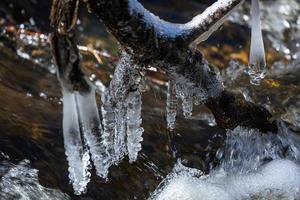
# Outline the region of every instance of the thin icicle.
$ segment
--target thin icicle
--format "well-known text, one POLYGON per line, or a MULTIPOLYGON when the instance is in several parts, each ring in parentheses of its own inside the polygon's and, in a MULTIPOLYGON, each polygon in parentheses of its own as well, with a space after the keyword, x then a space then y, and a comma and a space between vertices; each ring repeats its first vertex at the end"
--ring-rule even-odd
POLYGON ((127 122, 126 124, 127 111, 125 107, 124 108, 123 103, 119 103, 118 107, 116 110, 115 116, 116 116, 115 134, 114 141, 115 161, 116 164, 122 160, 127 153, 126 145, 125 140, 126 142, 126 134, 127 126, 126 128, 127 122))
POLYGON ((251 79, 250 82, 254 85, 260 85, 261 80, 265 77, 266 71, 266 66, 265 53, 263 39, 261 27, 260 15, 259 0, 252 0, 251 6, 252 18, 251 42, 250 52, 249 65, 249 69, 248 73, 251 79))
POLYGON ((177 106, 176 88, 175 82, 174 80, 170 80, 168 83, 167 101, 167 105, 166 109, 167 113, 167 127, 170 129, 175 129, 176 125, 177 106))
POLYGON ((78 112, 78 108, 76 102, 75 92, 71 93, 67 89, 63 87, 62 91, 63 95, 63 127, 64 143, 65 151, 67 158, 69 166, 68 171, 69 169, 69 177, 76 195, 81 195, 79 194, 85 193, 87 184, 90 180, 90 174, 89 170, 90 166, 90 158, 89 154, 88 149, 84 144, 83 138, 81 136, 78 112))
POLYGON ((193 106, 193 98, 191 97, 185 97, 182 102, 183 113, 185 118, 190 118, 192 116, 193 106))
POLYGON ((106 146, 103 144, 101 136, 102 129, 100 121, 99 116, 97 105, 95 97, 95 88, 91 87, 91 92, 81 94, 77 92, 76 96, 78 104, 80 116, 80 120, 84 137, 88 145, 94 166, 95 166, 97 175, 103 178, 106 178, 108 174, 108 169, 111 164, 109 161, 109 156, 106 150, 106 146))
POLYGON ((139 91, 134 91, 136 92, 130 92, 127 97, 126 101, 127 107, 127 145, 129 160, 131 163, 137 160, 138 153, 141 149, 141 143, 143 139, 142 137, 143 129, 141 126, 142 122, 141 113, 141 107, 142 103, 141 99, 141 95, 139 91))
POLYGON ((116 127, 115 120, 115 110, 111 104, 109 98, 110 100, 110 97, 108 93, 106 91, 102 96, 102 103, 103 101, 102 107, 103 127, 103 133, 102 138, 103 136, 103 142, 106 147, 108 153, 110 157, 110 162, 113 163, 114 161, 113 159, 115 154, 114 149, 114 141, 115 125, 116 127))

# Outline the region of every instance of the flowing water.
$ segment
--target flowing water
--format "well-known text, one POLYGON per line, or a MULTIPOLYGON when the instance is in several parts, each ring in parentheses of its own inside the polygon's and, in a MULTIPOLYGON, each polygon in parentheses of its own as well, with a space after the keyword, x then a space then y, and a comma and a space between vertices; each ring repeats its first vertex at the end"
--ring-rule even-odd
MULTIPOLYGON (((249 85, 249 77, 245 74, 250 39, 249 18, 249 4, 245 6, 230 17, 230 21, 207 41, 200 48, 209 61, 220 67, 220 72, 228 89, 242 93, 247 100, 263 105, 274 115, 280 127, 279 135, 270 134, 264 135, 255 130, 239 127, 232 131, 227 132, 217 127, 213 117, 204 107, 194 106, 192 116, 187 119, 178 111, 176 118, 176 133, 167 131, 166 113, 167 99, 168 84, 165 75, 155 70, 147 72, 142 95, 143 140, 142 147, 136 162, 130 163, 128 158, 111 167, 107 179, 102 179, 96 176, 96 170, 92 169, 88 178, 92 180, 87 185, 87 193, 79 196, 75 194, 69 180, 68 165, 64 147, 62 124, 63 98, 57 78, 47 42, 47 28, 38 25, 44 23, 42 13, 35 16, 32 9, 27 9, 33 18, 25 18, 26 23, 20 22, 13 13, 7 18, 5 6, 0 6, 0 143, 0 199, 6 199, 149 199, 243 199, 299 199, 300 175, 300 103, 300 61, 299 18, 298 14, 300 3, 295 0, 291 0, 289 6, 278 1, 262 1, 262 23, 268 67, 266 77, 259 86, 249 85), (174 158, 174 151, 179 155, 180 161, 174 158), (284 18, 285 22, 273 20, 284 18), (269 12, 278 8, 279 12, 269 12)), ((91 29, 86 17, 82 19, 78 27, 82 33, 80 38, 82 46, 92 43, 99 51, 90 51, 89 46, 81 48, 84 67, 90 81, 94 83, 99 94, 107 86, 117 59, 116 42, 101 31, 99 36, 95 36, 100 30, 91 29)), ((191 17, 193 13, 207 6, 193 1, 184 4, 177 1, 144 1, 145 5, 165 18, 180 21, 191 17), (175 7, 171 13, 169 5, 175 7)), ((168 101, 168 112, 174 114, 174 107, 176 103, 168 101)), ((174 126, 174 116, 168 118, 170 128, 174 126)), ((100 110, 100 94, 96 99, 100 110)))

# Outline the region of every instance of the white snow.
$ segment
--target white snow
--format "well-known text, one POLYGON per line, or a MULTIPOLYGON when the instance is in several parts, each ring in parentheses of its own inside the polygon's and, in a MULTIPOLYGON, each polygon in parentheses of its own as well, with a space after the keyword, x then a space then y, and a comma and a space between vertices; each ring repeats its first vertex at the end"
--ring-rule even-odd
POLYGON ((249 174, 235 175, 217 174, 219 176, 198 178, 190 174, 188 170, 176 176, 167 183, 164 189, 153 199, 158 200, 233 200, 250 199, 255 197, 259 197, 259 199, 296 199, 300 193, 300 167, 293 162, 285 159, 281 159, 272 161, 262 167, 257 171, 249 174))
POLYGON ((226 8, 232 7, 231 5, 238 1, 244 2, 241 0, 219 0, 209 7, 202 13, 196 16, 189 22, 184 24, 180 24, 172 23, 165 21, 156 16, 147 10, 136 0, 129 0, 129 6, 131 11, 133 15, 138 13, 142 15, 145 22, 150 25, 155 27, 156 32, 158 35, 170 37, 175 37, 192 32, 196 28, 202 27, 207 30, 199 37, 198 41, 202 41, 207 39, 211 34, 213 32, 221 25, 228 14, 232 11, 230 10, 227 11, 225 16, 217 22, 213 23, 212 16, 216 13, 223 13, 226 8))

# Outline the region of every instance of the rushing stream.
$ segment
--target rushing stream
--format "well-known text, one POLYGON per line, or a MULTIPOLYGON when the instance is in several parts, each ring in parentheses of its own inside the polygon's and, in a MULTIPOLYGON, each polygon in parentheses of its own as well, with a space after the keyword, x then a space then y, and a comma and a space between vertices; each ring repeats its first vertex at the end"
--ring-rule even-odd
MULTIPOLYGON (((264 106, 272 113, 280 128, 279 134, 263 134, 257 130, 239 127, 227 132, 217 127, 212 114, 203 106, 199 106, 203 94, 199 92, 199 102, 190 99, 182 91, 182 96, 175 93, 183 88, 173 80, 167 81, 166 75, 154 68, 147 71, 139 92, 133 92, 118 105, 117 111, 110 111, 109 102, 104 92, 110 81, 119 56, 116 43, 111 37, 102 32, 98 35, 98 29, 93 29, 87 17, 83 17, 78 23, 80 34, 80 49, 85 73, 92 89, 87 94, 73 93, 61 88, 56 75, 56 68, 52 60, 48 41, 48 30, 38 24, 44 24, 41 14, 35 16, 29 8, 31 16, 24 23, 20 23, 14 13, 18 11, 17 6, 10 11, 0 2, 0 193, 0 200, 20 199, 25 200, 45 199, 58 200, 69 199, 96 200, 141 199, 164 200, 225 200, 272 199, 296 200, 300 199, 300 26, 300 2, 296 0, 284 1, 260 1, 262 26, 254 27, 252 33, 259 36, 252 38, 255 47, 263 45, 260 37, 264 37, 266 52, 260 52, 258 60, 266 55, 267 67, 262 69, 264 78, 258 86, 249 84, 249 78, 246 73, 251 39, 251 29, 250 4, 246 4, 236 12, 232 13, 227 23, 209 39, 199 47, 209 61, 219 67, 220 75, 224 81, 224 86, 231 91, 242 93, 247 100, 264 106), (104 120, 104 133, 111 157, 104 155, 97 136, 100 120, 104 120), (102 118, 97 111, 97 107, 108 117, 102 118), (109 117, 111 113, 117 113, 117 116, 109 117), (38 16, 42 21, 34 19, 38 16), (168 131, 167 127, 176 131, 168 131)), ((155 13, 172 20, 183 21, 189 19, 195 13, 207 6, 196 1, 183 2, 168 0, 164 1, 140 1, 155 13), (169 11, 172 4, 176 11, 169 11)), ((257 13, 257 8, 252 7, 252 12, 257 13)), ((120 71, 127 66, 122 65, 120 71)))

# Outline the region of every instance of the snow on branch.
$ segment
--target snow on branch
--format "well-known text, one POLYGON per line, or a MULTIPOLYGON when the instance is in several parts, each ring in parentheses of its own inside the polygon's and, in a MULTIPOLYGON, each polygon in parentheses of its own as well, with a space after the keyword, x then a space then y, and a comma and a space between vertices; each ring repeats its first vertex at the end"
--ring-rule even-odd
POLYGON ((245 0, 219 0, 210 6, 202 13, 193 18, 189 23, 181 24, 171 23, 161 19, 149 11, 140 4, 138 0, 121 0, 117 1, 97 0, 88 0, 89 8, 101 18, 111 32, 116 36, 118 40, 136 48, 143 48, 138 45, 144 45, 144 42, 140 43, 139 41, 146 38, 151 41, 151 44, 147 45, 149 48, 150 45, 158 47, 164 45, 165 41, 174 41, 182 43, 189 44, 196 40, 199 41, 203 41, 223 23, 225 19, 237 6, 241 4, 245 0))

